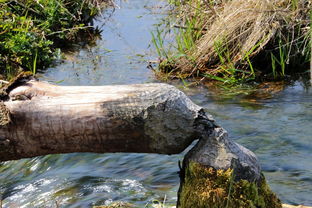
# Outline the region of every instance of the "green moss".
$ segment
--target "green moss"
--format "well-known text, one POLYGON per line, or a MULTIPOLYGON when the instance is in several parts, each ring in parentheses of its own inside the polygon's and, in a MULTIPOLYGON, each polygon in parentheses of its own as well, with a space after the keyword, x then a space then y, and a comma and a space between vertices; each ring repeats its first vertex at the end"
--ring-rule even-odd
POLYGON ((280 201, 267 185, 264 177, 257 183, 252 183, 245 180, 235 181, 233 179, 233 169, 223 170, 217 170, 205 167, 197 163, 190 163, 185 169, 185 174, 179 193, 178 207, 181 208, 235 208, 281 208, 282 206, 280 201))

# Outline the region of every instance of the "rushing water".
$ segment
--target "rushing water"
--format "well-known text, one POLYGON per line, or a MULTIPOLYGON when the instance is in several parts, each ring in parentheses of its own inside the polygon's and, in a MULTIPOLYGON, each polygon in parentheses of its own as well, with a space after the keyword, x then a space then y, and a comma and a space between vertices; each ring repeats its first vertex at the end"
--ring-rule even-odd
MULTIPOLYGON (((0 194, 3 200, 3 207, 88 207, 107 204, 113 201, 124 201, 132 203, 139 207, 151 205, 153 200, 166 201, 166 205, 174 205, 176 200, 176 193, 179 183, 178 172, 178 161, 183 158, 183 154, 178 155, 134 154, 119 153, 113 154, 86 154, 76 153, 63 155, 51 155, 29 159, 6 162, 0 165, 0 194)), ((301 82, 296 82, 270 99, 253 102, 240 98, 222 98, 202 87, 190 88, 185 88, 180 84, 175 84, 186 92, 194 102, 204 107, 207 112, 211 113, 220 124, 227 129, 231 137, 255 152, 260 160, 265 174, 271 187, 285 203, 312 205, 312 163, 311 159, 312 145, 312 92, 302 86, 301 82)), ((95 85, 141 83, 156 81, 151 71, 146 68, 147 64, 146 59, 152 59, 155 55, 149 47, 151 37, 150 32, 162 16, 162 3, 155 1, 134 0, 127 2, 121 2, 118 9, 109 17, 105 16, 97 20, 95 24, 100 26, 104 23, 102 35, 102 39, 97 41, 96 46, 84 48, 68 56, 66 61, 54 68, 48 69, 40 79, 64 85, 95 85)))

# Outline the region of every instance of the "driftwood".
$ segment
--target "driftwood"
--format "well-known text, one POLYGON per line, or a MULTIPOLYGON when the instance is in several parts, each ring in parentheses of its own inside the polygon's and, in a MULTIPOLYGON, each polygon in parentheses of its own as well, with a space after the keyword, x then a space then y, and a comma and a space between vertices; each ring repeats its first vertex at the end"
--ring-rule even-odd
MULTIPOLYGON (((11 160, 48 154, 78 152, 95 152, 99 153, 112 152, 131 152, 150 153, 173 154, 182 152, 194 140, 198 137, 196 129, 204 113, 202 109, 196 105, 183 93, 172 86, 165 84, 146 84, 115 86, 57 86, 32 80, 20 83, 16 86, 10 87, 7 91, 7 95, 3 103, 9 114, 10 120, 0 127, 0 161, 11 160)), ((213 125, 213 120, 207 122, 213 125)))

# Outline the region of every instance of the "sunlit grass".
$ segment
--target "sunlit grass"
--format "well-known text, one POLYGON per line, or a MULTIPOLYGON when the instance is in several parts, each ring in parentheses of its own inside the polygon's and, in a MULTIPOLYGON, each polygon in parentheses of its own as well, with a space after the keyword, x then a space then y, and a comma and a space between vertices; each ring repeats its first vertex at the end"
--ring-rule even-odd
POLYGON ((200 0, 188 1, 168 0, 175 7, 169 19, 170 24, 166 23, 156 28, 157 34, 152 37, 159 41, 152 41, 161 59, 159 70, 167 73, 171 73, 170 77, 204 77, 228 84, 237 84, 256 80, 269 79, 278 80, 295 73, 303 73, 311 61, 311 13, 311 1, 297 0, 288 1, 284 0, 272 1, 229 1, 225 0, 219 1, 204 1, 200 0), (170 35, 176 38, 164 45, 164 39, 170 35))

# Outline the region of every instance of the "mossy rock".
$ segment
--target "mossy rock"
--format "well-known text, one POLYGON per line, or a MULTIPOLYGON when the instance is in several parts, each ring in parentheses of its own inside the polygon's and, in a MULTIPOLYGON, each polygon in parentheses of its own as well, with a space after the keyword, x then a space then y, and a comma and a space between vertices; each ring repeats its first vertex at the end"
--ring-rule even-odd
POLYGON ((179 193, 178 206, 180 208, 282 208, 281 202, 277 197, 270 189, 265 180, 263 175, 259 182, 251 182, 244 180, 234 181, 233 171, 232 169, 224 170, 216 170, 210 167, 203 166, 197 163, 191 162, 185 169, 184 178, 181 185, 179 193))

